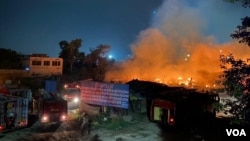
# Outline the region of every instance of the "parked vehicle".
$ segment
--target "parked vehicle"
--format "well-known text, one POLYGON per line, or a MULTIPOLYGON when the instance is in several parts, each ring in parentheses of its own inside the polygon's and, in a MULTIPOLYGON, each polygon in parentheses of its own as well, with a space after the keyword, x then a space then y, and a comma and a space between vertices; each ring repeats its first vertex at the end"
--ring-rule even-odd
POLYGON ((14 86, 10 85, 7 85, 1 84, 0 89, 0 93, 7 95, 15 96, 20 97, 26 98, 28 99, 29 107, 29 111, 31 111, 32 113, 33 109, 33 97, 31 89, 25 88, 19 88, 13 85, 14 86))
POLYGON ((67 120, 68 112, 68 110, 67 101, 66 101, 60 97, 58 97, 58 96, 48 92, 43 89, 40 90, 41 94, 41 98, 39 100, 39 107, 38 105, 39 116, 40 122, 43 123, 59 122, 59 123, 67 120))
POLYGON ((79 84, 75 83, 68 83, 64 85, 64 88, 61 92, 62 98, 68 102, 70 103, 74 102, 72 103, 78 104, 80 99, 80 88, 79 84))
POLYGON ((28 99, 26 98, 9 95, 4 94, 0 94, 0 133, 9 131, 25 127, 28 125, 28 99))
POLYGON ((191 124, 198 124, 204 120, 210 120, 211 118, 215 118, 216 114, 215 106, 214 108, 213 105, 214 104, 219 102, 219 98, 218 94, 212 94, 193 92, 189 93, 177 94, 173 94, 170 99, 170 97, 158 99, 153 99, 151 104, 150 115, 150 120, 156 122, 162 123, 165 126, 181 126, 191 124))

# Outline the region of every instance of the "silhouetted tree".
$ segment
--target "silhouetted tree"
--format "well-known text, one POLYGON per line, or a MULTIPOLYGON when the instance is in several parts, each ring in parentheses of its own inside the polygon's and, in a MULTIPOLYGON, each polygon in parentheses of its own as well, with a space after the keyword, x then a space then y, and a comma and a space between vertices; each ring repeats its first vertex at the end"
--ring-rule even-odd
POLYGON ((79 48, 81 47, 82 41, 81 39, 74 39, 76 40, 72 40, 70 43, 64 40, 59 42, 59 45, 61 49, 61 53, 60 51, 59 56, 61 58, 63 58, 64 62, 64 67, 63 67, 65 72, 69 72, 72 73, 73 67, 74 62, 78 59, 79 53, 79 48))
POLYGON ((223 0, 225 1, 232 2, 233 3, 238 2, 242 4, 242 6, 246 8, 246 7, 250 7, 250 1, 248 0, 223 0))
POLYGON ((90 49, 90 55, 89 53, 86 57, 85 63, 87 68, 88 69, 93 80, 99 81, 103 81, 105 76, 106 70, 107 72, 107 67, 109 63, 109 62, 108 58, 106 54, 110 49, 111 47, 108 45, 104 45, 102 44, 96 47, 98 48, 95 49, 90 49))
MULTIPOLYGON (((223 69, 223 73, 221 76, 222 80, 221 81, 228 95, 236 99, 234 100, 229 100, 225 101, 227 106, 232 107, 229 109, 223 109, 228 113, 232 114, 232 123, 239 124, 241 124, 250 123, 250 107, 249 103, 250 87, 250 65, 241 59, 238 59, 238 60, 234 58, 233 54, 228 54, 230 55, 222 55, 220 56, 221 68, 223 69)), ((250 26, 250 22, 249 17, 246 17, 241 19, 242 21, 242 25, 237 26, 238 30, 237 29, 234 33, 230 35, 232 38, 237 39, 240 43, 244 43, 248 45, 250 48, 250 29, 249 31, 250 26)), ((244 8, 250 7, 250 1, 248 0, 226 0, 224 1, 233 2, 240 2, 244 8)))
POLYGON ((84 52, 79 52, 78 56, 75 62, 74 63, 74 67, 79 69, 80 70, 81 70, 85 61, 85 59, 86 57, 84 52))
MULTIPOLYGON (((246 16, 247 17, 241 18, 242 22, 242 24, 237 26, 237 30, 235 32, 230 35, 233 39, 236 39, 240 42, 238 43, 243 43, 247 44, 250 48, 250 17, 246 16)), ((225 1, 233 3, 237 2, 242 4, 242 7, 246 8, 250 8, 250 0, 223 0, 225 1)), ((245 13, 248 14, 250 13, 245 13)))
POLYGON ((250 65, 240 59, 236 60, 233 56, 232 54, 228 55, 221 55, 220 58, 221 64, 221 68, 224 70, 222 76, 221 74, 222 81, 221 81, 224 86, 226 91, 228 95, 236 99, 234 100, 230 100, 224 101, 227 103, 223 106, 227 107, 228 106, 232 108, 228 109, 225 109, 227 113, 233 114, 232 115, 232 123, 235 124, 242 124, 249 123, 250 121, 250 107, 249 103, 250 91, 249 83, 250 77, 250 65))
POLYGON ((231 34, 231 37, 235 39, 239 40, 239 43, 244 43, 248 45, 250 48, 250 17, 246 16, 246 17, 241 19, 242 21, 242 25, 238 25, 237 28, 239 29, 234 32, 236 33, 231 34))
POLYGON ((0 48, 0 69, 22 69, 23 65, 22 63, 21 54, 17 53, 17 52, 10 49, 8 49, 0 48))

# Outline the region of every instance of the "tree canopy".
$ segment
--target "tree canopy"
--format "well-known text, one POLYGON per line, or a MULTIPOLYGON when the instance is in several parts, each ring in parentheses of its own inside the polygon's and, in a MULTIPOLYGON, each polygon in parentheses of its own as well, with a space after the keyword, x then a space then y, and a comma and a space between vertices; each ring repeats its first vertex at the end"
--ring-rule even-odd
MULTIPOLYGON (((242 24, 237 26, 237 30, 233 32, 230 36, 234 39, 236 39, 240 42, 238 43, 244 43, 248 45, 250 48, 250 17, 246 16, 243 18, 241 18, 242 22, 240 23, 242 24)), ((233 3, 241 3, 242 5, 242 7, 246 8, 250 8, 250 0, 223 0, 225 1, 233 3)), ((249 14, 248 12, 247 14, 249 14)))
MULTIPOLYGON (((244 61, 241 59, 235 59, 232 53, 228 55, 221 55, 220 57, 221 67, 223 70, 223 72, 221 76, 222 80, 221 81, 228 95, 232 97, 234 99, 229 100, 229 99, 225 101, 224 109, 226 113, 228 113, 232 115, 231 123, 234 124, 250 124, 250 71, 250 67, 249 63, 245 62, 249 60, 244 61)), ((238 39, 239 43, 243 43, 249 46, 250 48, 250 17, 246 16, 247 17, 241 18, 242 22, 240 26, 239 24, 237 27, 238 28, 235 32, 230 35, 233 39, 238 39)), ((248 0, 226 0, 224 1, 235 2, 240 2, 244 8, 250 7, 250 1, 248 0)))
POLYGON ((92 79, 98 81, 103 81, 108 67, 113 61, 114 63, 114 59, 110 60, 107 55, 107 54, 111 48, 111 46, 110 45, 102 44, 99 45, 95 48, 90 48, 90 52, 89 54, 85 54, 85 52, 79 52, 79 48, 81 47, 82 40, 80 39, 75 39, 70 42, 63 40, 59 42, 59 45, 61 49, 61 52, 59 53, 59 57, 64 59, 64 67, 63 65, 64 70, 64 74, 72 74, 70 78, 75 79, 73 75, 77 75, 76 77, 79 79, 92 79))
POLYGON ((111 48, 111 46, 102 44, 101 44, 95 49, 90 49, 90 55, 89 53, 86 57, 85 63, 88 69, 91 73, 90 74, 93 80, 102 81, 104 80, 105 74, 107 70, 107 68, 109 64, 109 58, 108 60, 107 54, 111 48))
POLYGON ((242 25, 239 25, 237 26, 238 30, 236 30, 233 34, 232 32, 231 37, 234 39, 236 39, 240 42, 238 43, 243 43, 247 44, 250 48, 250 17, 246 16, 246 17, 241 19, 242 21, 242 25))
POLYGON ((22 64, 21 54, 17 53, 17 52, 10 49, 8 49, 0 48, 0 69, 22 69, 23 65, 22 64))
POLYGON ((250 7, 250 0, 224 0, 226 1, 234 3, 237 2, 241 3, 243 7, 246 7, 244 8, 250 7))
POLYGON ((221 64, 221 68, 224 70, 222 76, 221 74, 222 81, 221 81, 224 86, 226 91, 228 95, 235 99, 233 100, 228 100, 224 102, 226 102, 225 107, 231 107, 230 109, 226 109, 225 111, 226 113, 230 113, 232 116, 232 120, 230 121, 234 124, 250 124, 250 102, 249 104, 250 96, 250 65, 248 64, 244 61, 240 59, 235 59, 233 55, 231 54, 229 55, 221 55, 220 58, 221 64))
POLYGON ((79 48, 80 48, 82 44, 82 40, 80 39, 76 39, 69 42, 65 40, 60 41, 59 43, 60 49, 61 47, 61 52, 59 53, 59 57, 62 58, 63 58, 64 62, 64 72, 68 73, 69 72, 71 73, 73 70, 73 64, 78 57, 80 53, 79 52, 79 48))

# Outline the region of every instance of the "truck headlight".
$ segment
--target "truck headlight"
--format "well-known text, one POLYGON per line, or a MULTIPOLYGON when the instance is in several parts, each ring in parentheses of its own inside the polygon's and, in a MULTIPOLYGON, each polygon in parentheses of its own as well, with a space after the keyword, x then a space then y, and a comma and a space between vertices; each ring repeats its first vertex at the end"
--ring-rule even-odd
POLYGON ((79 98, 77 97, 75 97, 73 101, 76 103, 80 102, 79 101, 79 98))
POLYGON ((47 122, 49 118, 47 115, 43 115, 41 119, 41 122, 47 122))
POLYGON ((67 116, 66 115, 62 115, 61 117, 61 121, 65 121, 67 118, 67 116))

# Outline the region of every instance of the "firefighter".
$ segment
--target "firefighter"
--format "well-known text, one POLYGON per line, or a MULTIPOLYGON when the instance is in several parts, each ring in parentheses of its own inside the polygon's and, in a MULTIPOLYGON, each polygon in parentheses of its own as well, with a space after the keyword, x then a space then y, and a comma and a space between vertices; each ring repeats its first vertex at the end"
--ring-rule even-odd
POLYGON ((85 130, 86 132, 87 130, 88 134, 90 134, 91 122, 90 118, 88 114, 83 112, 82 117, 81 132, 82 136, 83 135, 85 130))

